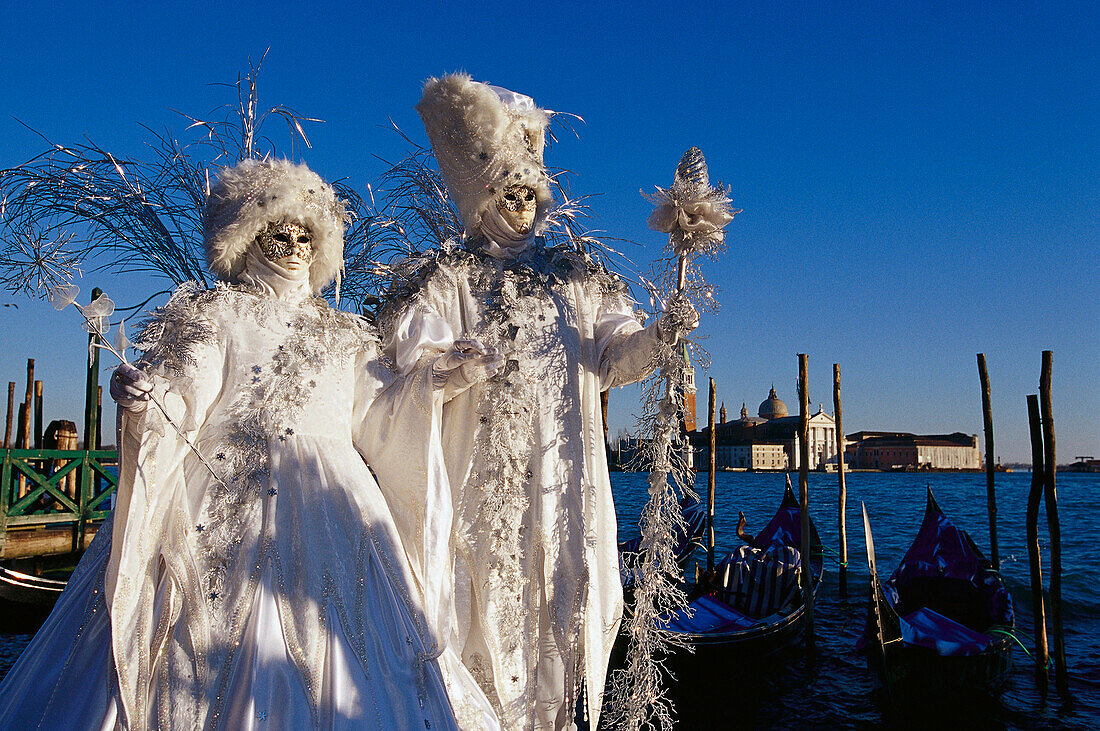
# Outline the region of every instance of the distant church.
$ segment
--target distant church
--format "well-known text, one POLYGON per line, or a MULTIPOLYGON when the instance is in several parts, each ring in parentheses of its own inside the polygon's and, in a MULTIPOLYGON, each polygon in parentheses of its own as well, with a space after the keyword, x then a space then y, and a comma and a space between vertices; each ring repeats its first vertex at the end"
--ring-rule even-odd
MULTIPOLYGON (((715 426, 717 467, 752 470, 789 470, 800 469, 799 415, 790 416, 786 404, 779 399, 773 386, 767 397, 760 405, 756 417, 748 416, 747 406, 743 404, 739 420, 728 421, 724 402, 720 411, 720 422, 715 426)), ((809 469, 825 469, 827 464, 836 462, 836 420, 819 405, 818 411, 808 416, 809 434, 809 469)), ((688 431, 688 436, 693 448, 696 469, 709 470, 709 427, 688 431)))

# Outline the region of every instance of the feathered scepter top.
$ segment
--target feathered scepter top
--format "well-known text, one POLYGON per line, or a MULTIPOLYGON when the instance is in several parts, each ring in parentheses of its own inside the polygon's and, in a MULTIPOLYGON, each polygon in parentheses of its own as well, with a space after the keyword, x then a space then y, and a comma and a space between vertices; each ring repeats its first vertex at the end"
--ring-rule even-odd
MULTIPOLYGON (((711 186, 704 156, 699 148, 691 147, 683 155, 676 169, 673 185, 667 189, 657 186, 654 194, 642 195, 657 207, 647 219, 647 225, 653 230, 670 235, 666 251, 668 258, 677 258, 675 290, 684 291, 690 288, 689 269, 693 255, 715 256, 725 250, 725 227, 741 209, 731 209, 728 188, 721 185, 711 186)), ((672 281, 665 281, 666 289, 671 289, 672 281)))
POLYGON ((653 230, 670 234, 669 244, 676 255, 711 254, 720 252, 725 242, 724 228, 740 210, 732 210, 730 206, 729 189, 721 186, 711 186, 705 158, 699 148, 693 147, 684 153, 677 167, 673 185, 668 189, 657 187, 657 192, 645 197, 657 206, 647 219, 647 225, 653 230))
MULTIPOLYGON (((676 559, 674 535, 684 527, 677 492, 693 495, 694 472, 684 454, 680 421, 689 380, 688 342, 676 346, 666 345, 657 356, 659 370, 644 382, 645 401, 637 432, 641 444, 640 467, 647 470, 650 499, 640 516, 641 552, 634 575, 635 612, 625 621, 628 644, 625 666, 612 673, 607 719, 612 727, 636 731, 644 727, 672 728, 673 712, 662 683, 662 656, 680 642, 666 629, 672 613, 687 606, 686 596, 679 586, 681 575, 676 559)), ((710 186, 706 163, 700 150, 694 146, 684 154, 677 168, 673 186, 646 197, 658 206, 648 219, 649 228, 669 234, 664 269, 659 275, 653 296, 661 302, 667 318, 694 316, 694 309, 714 309, 711 290, 692 258, 698 254, 714 256, 724 248, 724 228, 738 211, 731 209, 727 188, 710 186)))

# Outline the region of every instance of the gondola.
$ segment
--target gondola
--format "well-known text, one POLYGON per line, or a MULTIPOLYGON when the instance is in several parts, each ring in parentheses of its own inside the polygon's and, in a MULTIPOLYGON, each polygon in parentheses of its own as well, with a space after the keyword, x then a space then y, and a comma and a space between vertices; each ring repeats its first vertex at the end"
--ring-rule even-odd
POLYGON ((790 652, 804 637, 807 613, 799 581, 804 565, 812 572, 812 591, 816 594, 822 575, 822 551, 816 528, 810 523, 810 558, 805 563, 801 559, 801 507, 789 482, 780 506, 768 524, 755 537, 739 533, 746 544, 717 563, 715 572, 688 589, 692 598, 687 609, 672 613, 666 626, 680 646, 673 648, 662 663, 667 673, 665 685, 680 728, 733 728, 754 726, 760 711, 757 701, 772 694, 771 678, 785 674, 790 652))
POLYGON ((0 632, 21 633, 34 632, 45 619, 66 586, 67 572, 53 577, 32 575, 0 565, 0 632))
MULTIPOLYGON (((685 584, 691 611, 676 611, 662 623, 678 642, 662 660, 668 697, 673 702, 678 728, 731 727, 751 724, 756 710, 752 699, 768 696, 766 679, 772 676, 770 669, 780 671, 788 649, 802 640, 807 610, 799 587, 801 534, 801 509, 789 481, 781 505, 768 524, 755 537, 742 535, 747 544, 718 563, 714 574, 702 577, 695 585, 685 584), (728 697, 734 677, 739 691, 750 695, 736 702, 736 721, 732 721, 729 704, 713 701, 728 697), (769 607, 752 588, 755 584, 780 605, 769 607), (755 608, 748 598, 756 596, 755 608)), ((810 521, 810 565, 814 594, 821 580, 822 552, 818 533, 810 521)), ((611 670, 622 667, 629 640, 621 633, 611 657, 611 670)))
POLYGON ((800 572, 806 564, 812 572, 812 589, 815 593, 822 577, 822 548, 815 526, 810 522, 811 555, 805 565, 801 558, 801 507, 788 480, 783 500, 775 516, 756 536, 742 536, 748 543, 718 563, 712 581, 699 585, 687 609, 676 612, 670 619, 668 628, 680 642, 694 650, 692 654, 680 653, 670 659, 682 674, 696 668, 709 674, 722 665, 756 661, 796 644, 802 636, 806 609, 799 583, 800 572))
POLYGON ((872 592, 866 633, 861 644, 890 701, 903 704, 926 703, 931 699, 991 698, 999 694, 1006 681, 1010 667, 1013 620, 1012 598, 1001 576, 991 565, 965 530, 959 528, 943 514, 929 489, 923 523, 902 561, 886 582, 879 582, 868 515, 863 507, 864 529, 872 592))

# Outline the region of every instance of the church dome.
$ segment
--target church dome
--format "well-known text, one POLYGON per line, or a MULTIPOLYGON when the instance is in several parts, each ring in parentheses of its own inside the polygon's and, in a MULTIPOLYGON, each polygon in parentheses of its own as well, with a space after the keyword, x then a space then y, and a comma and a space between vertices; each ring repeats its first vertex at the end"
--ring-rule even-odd
POLYGON ((777 397, 774 387, 771 387, 768 398, 760 404, 758 412, 759 417, 769 420, 788 416, 788 410, 786 404, 777 397))

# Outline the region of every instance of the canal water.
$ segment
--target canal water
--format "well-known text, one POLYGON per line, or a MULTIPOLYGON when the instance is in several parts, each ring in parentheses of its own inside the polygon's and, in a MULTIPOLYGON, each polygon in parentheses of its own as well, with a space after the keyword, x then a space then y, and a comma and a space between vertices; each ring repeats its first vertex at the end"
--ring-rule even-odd
MULTIPOLYGON (((1060 473, 1058 486, 1063 542, 1063 602, 1072 699, 1066 702, 1053 693, 1044 702, 1036 686, 1033 670, 1023 650, 1015 649, 1012 682, 1000 700, 990 705, 957 708, 930 697, 926 708, 898 713, 883 702, 861 655, 854 649, 866 619, 867 576, 859 502, 868 504, 879 565, 884 579, 903 556, 923 517, 926 485, 932 488, 942 509, 986 549, 989 543, 984 474, 849 473, 848 479, 849 598, 839 598, 835 562, 828 566, 815 611, 816 652, 809 656, 798 650, 764 666, 746 668, 746 677, 730 677, 728 693, 694 702, 713 706, 713 728, 799 729, 808 728, 1100 728, 1100 518, 1100 475, 1060 473)), ((1001 563, 1016 606, 1017 633, 1028 650, 1033 649, 1032 620, 1024 521, 1030 473, 997 474, 1001 563)), ((738 510, 745 512, 750 533, 764 526, 781 502, 785 483, 783 474, 722 473, 717 475, 716 530, 719 552, 732 550, 739 543, 734 533, 738 510)), ((823 541, 833 549, 837 548, 837 475, 816 473, 810 475, 811 514, 823 541)), ((636 518, 647 495, 643 473, 614 473, 612 479, 619 516, 620 540, 637 534, 636 518)), ((6 673, 30 640, 27 635, 0 635, 0 676, 6 673)), ((1044 516, 1039 517, 1044 565, 1050 559, 1044 516)), ((705 492, 706 474, 697 478, 697 488, 705 492)))
MULTIPOLYGON (((685 715, 711 722, 690 727, 778 729, 829 728, 1100 728, 1100 518, 1100 475, 1062 473, 1058 477, 1059 511, 1063 544, 1063 609, 1072 700, 1064 703, 1053 691, 1044 703, 1036 685, 1033 667, 1019 646, 1014 651, 1011 683, 998 703, 957 708, 930 697, 925 708, 896 710, 883 703, 862 655, 855 649, 867 616, 868 579, 860 502, 868 506, 881 579, 887 578, 908 548, 923 518, 928 485, 947 516, 966 529, 988 557, 989 541, 985 474, 860 473, 847 474, 848 600, 839 597, 836 562, 827 563, 824 583, 819 591, 815 613, 816 652, 809 658, 799 649, 765 666, 745 668, 744 676, 729 678, 729 693, 692 703, 712 704, 713 714, 698 708, 685 709, 685 715)), ((1032 613, 1025 534, 1025 513, 1031 473, 997 474, 998 520, 1001 568, 1014 598, 1017 634, 1028 650, 1033 650, 1032 613)), ((740 544, 735 532, 738 510, 745 512, 749 534, 765 526, 781 503, 785 484, 784 474, 718 472, 716 479, 715 522, 717 552, 728 552, 740 544)), ((838 547, 837 474, 813 473, 809 477, 810 512, 824 544, 834 550, 838 547)), ((637 535, 636 520, 647 495, 644 473, 612 474, 621 538, 637 535)), ((1049 578, 1049 549, 1044 512, 1040 514, 1040 539, 1045 578, 1049 578)), ((697 475, 696 489, 705 495, 707 474, 697 475)), ((797 474, 791 476, 797 492, 797 474)))

